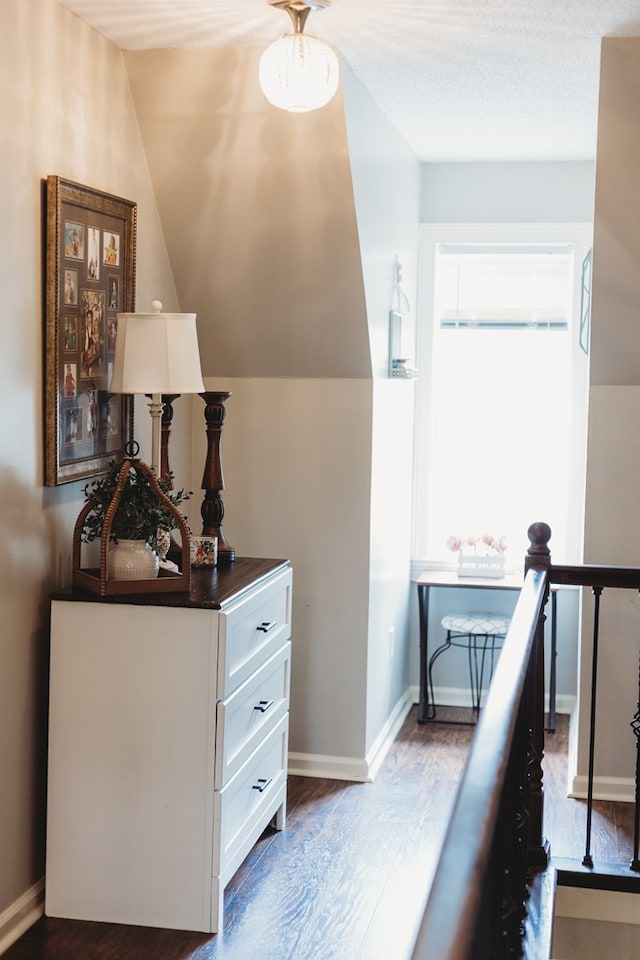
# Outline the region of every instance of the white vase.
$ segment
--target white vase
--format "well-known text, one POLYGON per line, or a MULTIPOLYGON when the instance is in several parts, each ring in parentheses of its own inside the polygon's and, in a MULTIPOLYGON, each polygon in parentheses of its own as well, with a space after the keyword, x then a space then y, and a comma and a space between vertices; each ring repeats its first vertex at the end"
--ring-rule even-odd
POLYGON ((499 578, 505 577, 505 559, 504 554, 494 555, 465 555, 460 551, 458 563, 458 575, 461 576, 499 578))
POLYGON ((145 540, 122 540, 110 545, 108 557, 108 579, 123 580, 151 579, 158 576, 159 566, 159 558, 145 540))

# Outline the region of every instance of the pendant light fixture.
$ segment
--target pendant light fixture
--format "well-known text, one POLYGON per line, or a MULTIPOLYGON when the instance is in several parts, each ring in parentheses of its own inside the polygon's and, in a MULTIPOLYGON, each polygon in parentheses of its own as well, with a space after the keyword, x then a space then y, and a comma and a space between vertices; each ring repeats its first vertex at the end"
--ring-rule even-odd
POLYGON ((285 34, 267 48, 261 56, 259 68, 259 82, 265 96, 272 105, 290 112, 308 112, 326 105, 337 91, 339 72, 337 55, 327 44, 313 36, 304 34, 305 24, 311 10, 321 10, 330 6, 330 0, 269 0, 270 5, 285 10, 290 16, 294 32, 285 34))

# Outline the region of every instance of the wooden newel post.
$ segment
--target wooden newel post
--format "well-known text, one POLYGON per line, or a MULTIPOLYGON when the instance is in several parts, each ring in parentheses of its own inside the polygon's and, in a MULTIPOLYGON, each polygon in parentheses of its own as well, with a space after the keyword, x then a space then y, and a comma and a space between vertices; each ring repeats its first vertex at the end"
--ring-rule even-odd
MULTIPOLYGON (((544 754, 544 626, 546 619, 544 612, 549 594, 549 580, 547 579, 543 608, 537 625, 534 657, 532 703, 530 758, 530 815, 529 862, 532 867, 544 868, 548 864, 550 853, 549 841, 543 836, 544 795, 542 762, 544 754)), ((530 526, 528 532, 530 544, 525 561, 525 573, 531 569, 549 572, 551 567, 551 557, 549 546, 551 535, 551 528, 545 522, 537 522, 530 526)))
POLYGON ((549 570, 551 566, 551 555, 549 547, 549 543, 552 533, 551 529, 548 524, 541 522, 532 523, 528 530, 528 536, 530 543, 525 561, 525 572, 530 569, 549 570))
POLYGON ((208 391, 200 394, 205 403, 205 415, 207 442, 207 454, 201 487, 206 493, 200 509, 203 523, 202 536, 216 536, 218 540, 218 562, 229 562, 235 560, 235 549, 226 541, 222 528, 224 513, 224 505, 220 495, 224 487, 224 481, 220 455, 221 435, 226 413, 224 402, 231 396, 230 392, 208 391))

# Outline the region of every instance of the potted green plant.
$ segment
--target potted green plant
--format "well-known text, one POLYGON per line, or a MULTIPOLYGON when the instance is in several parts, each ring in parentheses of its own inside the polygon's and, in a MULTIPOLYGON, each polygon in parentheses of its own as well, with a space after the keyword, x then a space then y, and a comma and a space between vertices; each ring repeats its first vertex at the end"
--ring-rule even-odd
MULTIPOLYGON (((133 458, 127 472, 123 474, 123 461, 110 460, 108 473, 84 485, 84 495, 88 510, 82 523, 81 540, 86 543, 101 539, 106 521, 110 517, 109 541, 120 549, 110 549, 109 556, 110 576, 115 579, 157 577, 160 555, 164 557, 169 541, 169 534, 177 525, 175 515, 170 506, 159 498, 149 479, 149 468, 133 458), (115 512, 109 510, 117 494, 120 485, 120 496, 115 512)), ((172 491, 173 474, 166 477, 156 479, 158 487, 174 508, 190 498, 191 492, 183 489, 172 491)))

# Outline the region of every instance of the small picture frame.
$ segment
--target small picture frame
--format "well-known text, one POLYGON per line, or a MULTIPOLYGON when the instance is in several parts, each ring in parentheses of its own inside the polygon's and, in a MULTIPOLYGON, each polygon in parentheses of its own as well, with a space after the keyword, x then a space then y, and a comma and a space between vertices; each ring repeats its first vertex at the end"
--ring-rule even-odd
POLYGON ((85 228, 84 224, 71 220, 64 220, 64 253, 65 259, 83 261, 85 254, 85 228))
POLYGON ((120 258, 120 237, 118 233, 111 231, 103 231, 103 263, 108 266, 119 266, 120 258))
POLYGON ((63 302, 65 306, 75 306, 78 302, 78 271, 73 269, 65 269, 64 274, 64 283, 63 302))
POLYGON ((53 486, 106 473, 110 461, 124 456, 125 446, 133 435, 133 398, 109 392, 117 334, 116 311, 131 312, 135 311, 135 268, 137 208, 135 203, 52 175, 46 180, 45 396, 45 485, 53 486))

